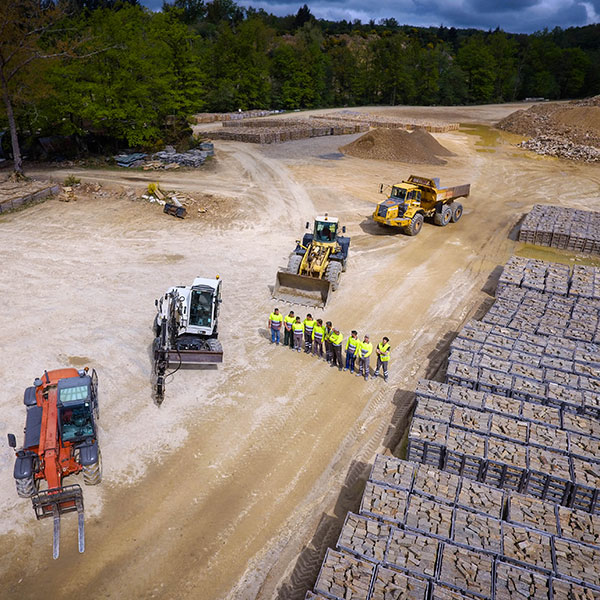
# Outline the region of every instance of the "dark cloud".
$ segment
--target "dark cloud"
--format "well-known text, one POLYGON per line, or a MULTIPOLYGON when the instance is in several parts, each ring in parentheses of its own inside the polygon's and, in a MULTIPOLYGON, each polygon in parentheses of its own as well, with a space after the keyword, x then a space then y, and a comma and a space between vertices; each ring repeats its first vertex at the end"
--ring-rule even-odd
MULTIPOLYGON (((308 0, 306 3, 315 17, 331 20, 350 20, 359 19, 364 23, 392 17, 402 24, 421 26, 438 26, 442 24, 448 27, 488 29, 499 27, 505 31, 517 33, 529 33, 547 28, 578 26, 600 22, 600 0, 381 0, 376 3, 366 3, 362 0, 308 0)), ((280 16, 295 14, 305 1, 301 0, 239 0, 238 4, 266 10, 280 16)), ((162 0, 141 0, 142 4, 154 10, 162 8, 162 0)))

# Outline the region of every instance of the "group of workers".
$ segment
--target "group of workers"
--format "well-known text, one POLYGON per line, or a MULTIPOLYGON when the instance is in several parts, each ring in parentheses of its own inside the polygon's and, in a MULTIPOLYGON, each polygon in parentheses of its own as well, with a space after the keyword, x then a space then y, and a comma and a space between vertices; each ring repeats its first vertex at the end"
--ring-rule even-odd
MULTIPOLYGON (((333 367, 337 366, 339 370, 354 372, 356 367, 356 376, 363 376, 365 380, 369 380, 370 370, 370 358, 373 352, 373 346, 367 334, 362 341, 358 337, 357 331, 353 330, 345 345, 345 366, 342 360, 342 353, 343 337, 338 328, 332 326, 332 321, 327 321, 324 325, 322 319, 314 319, 309 313, 303 321, 292 310, 285 318, 276 307, 269 317, 268 326, 271 332, 271 343, 279 345, 281 341, 281 332, 283 331, 283 345, 299 352, 311 353, 323 359, 333 367)), ((390 346, 388 337, 383 337, 382 341, 376 345, 377 366, 373 376, 378 376, 381 369, 385 381, 388 382, 388 367, 390 356, 390 346)))

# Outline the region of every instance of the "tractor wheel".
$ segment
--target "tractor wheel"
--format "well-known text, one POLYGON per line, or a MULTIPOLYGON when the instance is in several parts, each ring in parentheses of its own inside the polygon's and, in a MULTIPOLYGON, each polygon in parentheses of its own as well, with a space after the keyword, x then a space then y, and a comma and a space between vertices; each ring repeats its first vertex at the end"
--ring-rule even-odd
POLYGON ((406 233, 410 236, 416 236, 421 230, 424 222, 424 218, 422 214, 417 214, 412 217, 410 225, 406 229, 406 233))
POLYGON ((461 217, 463 213, 463 208, 462 204, 458 203, 453 203, 452 206, 452 212, 451 221, 452 223, 456 223, 461 217))
POLYGON ((100 483, 102 479, 102 464, 101 453, 98 449, 98 461, 90 465, 82 466, 82 470, 84 482, 87 485, 96 485, 100 483))
POLYGON ((221 352, 223 351, 222 346, 219 340, 214 338, 210 338, 207 342, 208 350, 212 352, 221 352))
POLYGON ((435 213, 434 218, 434 223, 439 226, 443 227, 447 225, 450 221, 452 216, 452 209, 447 205, 442 206, 440 211, 435 213))
POLYGON ((330 261, 330 262, 325 272, 325 279, 331 283, 334 291, 338 289, 340 277, 343 269, 341 263, 337 261, 330 261))
POLYGON ((37 484, 35 480, 33 473, 31 476, 24 479, 15 479, 16 484, 16 488, 18 496, 22 498, 29 498, 33 496, 37 491, 37 484))
POLYGON ((292 254, 289 259, 288 264, 287 270, 289 273, 298 274, 303 257, 303 256, 296 254, 292 254))

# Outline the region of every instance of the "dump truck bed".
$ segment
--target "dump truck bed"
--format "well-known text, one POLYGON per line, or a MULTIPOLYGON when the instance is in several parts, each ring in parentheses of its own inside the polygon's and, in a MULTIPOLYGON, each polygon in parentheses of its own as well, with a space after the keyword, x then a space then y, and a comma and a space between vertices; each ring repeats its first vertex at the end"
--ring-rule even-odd
POLYGON ((434 193, 437 201, 445 201, 452 200, 457 198, 469 196, 470 192, 470 184, 464 184, 462 185, 456 186, 434 190, 434 193))
POLYGON ((276 281, 272 294, 272 298, 285 302, 313 307, 325 307, 331 290, 331 283, 326 280, 308 276, 291 273, 287 271, 278 271, 276 281))

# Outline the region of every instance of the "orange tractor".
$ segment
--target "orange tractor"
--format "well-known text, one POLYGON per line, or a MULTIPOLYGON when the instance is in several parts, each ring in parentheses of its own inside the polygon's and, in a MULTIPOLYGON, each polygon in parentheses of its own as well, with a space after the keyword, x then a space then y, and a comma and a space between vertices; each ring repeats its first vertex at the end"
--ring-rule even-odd
MULTIPOLYGON (((27 410, 23 447, 16 451, 14 474, 18 497, 31 498, 37 519, 54 517, 53 557, 58 559, 60 539, 60 516, 65 513, 78 511, 78 540, 79 552, 84 552, 85 547, 84 534, 83 496, 80 485, 62 485, 63 478, 82 472, 85 485, 95 485, 100 483, 102 476, 100 451, 98 446, 96 422, 99 416, 97 375, 94 369, 90 375, 87 367, 80 371, 70 368, 45 371, 41 378, 36 378, 33 386, 25 389, 24 400, 27 410)), ((8 433, 9 446, 16 449, 16 436, 8 433)))

